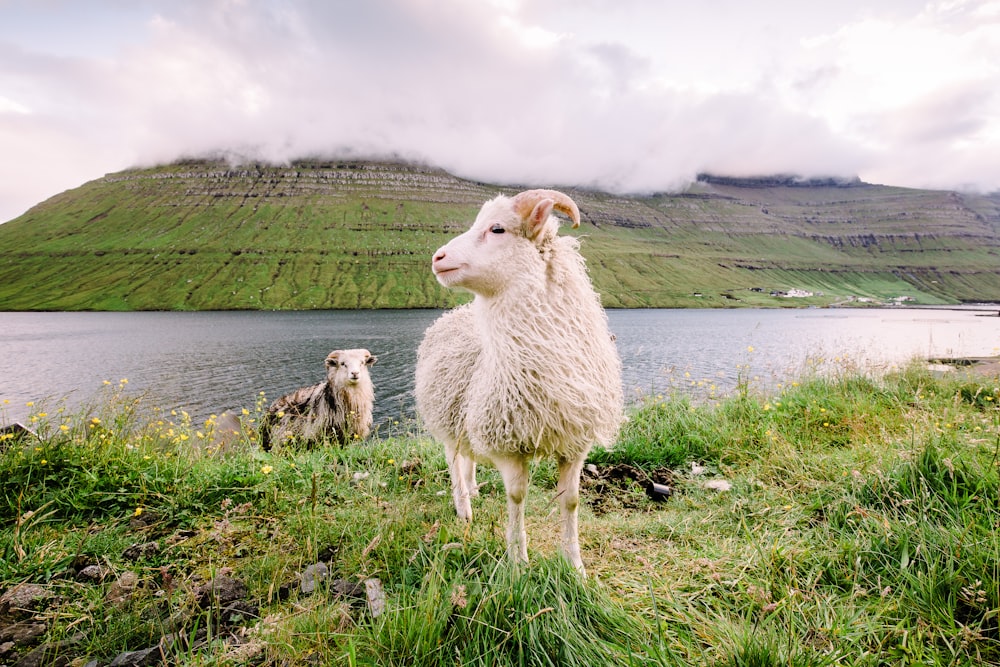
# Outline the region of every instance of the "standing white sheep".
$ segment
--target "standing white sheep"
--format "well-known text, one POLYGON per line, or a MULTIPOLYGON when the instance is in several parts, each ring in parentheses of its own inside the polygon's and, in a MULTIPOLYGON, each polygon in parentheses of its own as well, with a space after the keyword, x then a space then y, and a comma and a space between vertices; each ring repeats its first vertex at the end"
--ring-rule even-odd
POLYGON ((512 197, 500 196, 485 203, 471 228, 437 251, 431 264, 438 281, 446 287, 464 288, 475 295, 474 300, 445 314, 429 327, 418 351, 416 374, 416 408, 429 431, 444 443, 457 515, 471 521, 471 495, 476 495, 475 460, 491 462, 501 471, 507 497, 508 521, 506 533, 508 554, 515 561, 527 561, 527 539, 524 522, 524 502, 529 479, 529 460, 534 457, 555 458, 559 472, 558 491, 562 525, 562 551, 575 568, 584 571, 579 545, 577 512, 581 468, 593 444, 611 445, 622 421, 623 401, 620 360, 599 297, 593 289, 575 238, 557 235, 559 221, 551 215, 554 209, 569 215, 575 228, 579 223, 579 209, 567 195, 553 190, 531 190, 512 197))
POLYGON ((296 390, 279 398, 272 403, 262 421, 261 438, 263 447, 268 450, 273 442, 280 444, 292 439, 311 444, 324 437, 334 437, 341 445, 356 439, 364 439, 370 434, 373 418, 374 389, 368 370, 378 359, 366 349, 333 350, 325 359, 326 379, 318 384, 296 390))

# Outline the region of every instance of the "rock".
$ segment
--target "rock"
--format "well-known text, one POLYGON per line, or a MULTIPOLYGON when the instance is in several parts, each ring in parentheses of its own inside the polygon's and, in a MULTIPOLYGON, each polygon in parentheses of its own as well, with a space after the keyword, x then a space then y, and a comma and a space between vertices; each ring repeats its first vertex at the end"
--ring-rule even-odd
POLYGON ((81 582, 94 584, 99 583, 103 580, 106 575, 106 570, 99 565, 89 565, 82 568, 76 575, 76 580, 81 582))
POLYGON ((44 608, 56 596, 47 588, 37 584, 20 584, 6 591, 0 598, 0 617, 23 618, 31 612, 44 608))
POLYGON ((71 662, 71 657, 66 654, 67 650, 79 644, 84 638, 84 634, 77 634, 65 640, 44 644, 22 657, 14 663, 12 667, 67 667, 71 662))
POLYGON ((300 584, 300 591, 304 594, 308 595, 314 593, 317 585, 329 576, 329 568, 325 563, 319 562, 309 566, 302 572, 300 584))
POLYGON ((221 574, 194 591, 199 608, 205 609, 210 606, 223 607, 234 601, 244 599, 247 594, 247 588, 242 581, 221 574))
POLYGON ((118 579, 111 585, 105 597, 105 601, 111 604, 118 605, 128 600, 133 595, 139 584, 139 577, 135 572, 127 571, 120 575, 118 579))
POLYGON ((4 660, 7 656, 15 650, 15 644, 12 642, 4 642, 0 644, 0 660, 4 660))
POLYGON ((338 597, 344 597, 363 601, 366 597, 366 588, 364 584, 343 579, 337 579, 331 582, 329 589, 331 593, 338 597))
POLYGON ((47 627, 45 623, 33 621, 22 621, 4 627, 0 627, 0 644, 9 642, 16 646, 25 646, 33 644, 47 631, 47 627))
POLYGON ((129 522, 130 529, 135 530, 140 530, 150 526, 160 521, 162 517, 158 513, 146 511, 138 515, 132 516, 129 522))
POLYGON ((159 646, 156 646, 141 650, 122 653, 115 657, 110 664, 110 667, 148 667, 165 663, 165 658, 159 646))
POLYGON ((159 554, 161 550, 158 542, 153 541, 140 544, 133 544, 124 551, 122 555, 123 559, 133 562, 137 561, 142 558, 147 558, 159 554))
POLYGON ((18 422, 16 422, 6 425, 0 426, 0 435, 8 435, 12 437, 0 439, 0 451, 2 451, 8 446, 13 443, 20 443, 28 438, 38 439, 37 433, 32 429, 18 422))
POLYGON ((377 578, 368 578, 364 582, 369 612, 374 619, 378 617, 385 611, 386 596, 380 580, 377 578))

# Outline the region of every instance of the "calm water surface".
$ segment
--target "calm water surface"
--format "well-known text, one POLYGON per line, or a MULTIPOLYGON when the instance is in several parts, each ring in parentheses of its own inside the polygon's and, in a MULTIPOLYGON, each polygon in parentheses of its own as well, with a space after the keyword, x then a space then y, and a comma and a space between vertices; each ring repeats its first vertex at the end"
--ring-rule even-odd
MULTIPOLYGON (((377 399, 376 422, 413 415, 413 371, 416 349, 426 327, 441 313, 434 310, 148 313, 0 313, 0 403, 0 423, 21 420, 44 404, 48 410, 61 403, 72 409, 92 399, 109 379, 115 386, 125 377, 129 394, 143 394, 146 406, 188 410, 196 420, 230 408, 253 407, 260 391, 270 400, 290 390, 322 381, 324 356, 332 349, 366 347, 380 358, 372 370, 377 399)), ((996 307, 975 309, 613 310, 608 313, 623 362, 623 377, 629 398, 677 390, 704 395, 713 385, 721 394, 734 388, 739 373, 766 388, 799 376, 808 368, 842 364, 844 358, 878 371, 919 356, 984 356, 1000 354, 1000 321, 996 307)))

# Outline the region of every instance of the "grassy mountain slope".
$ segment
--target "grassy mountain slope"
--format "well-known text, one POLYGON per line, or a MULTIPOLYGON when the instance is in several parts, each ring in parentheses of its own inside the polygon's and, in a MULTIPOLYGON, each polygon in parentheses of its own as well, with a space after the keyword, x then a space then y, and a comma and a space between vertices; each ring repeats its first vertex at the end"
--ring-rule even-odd
MULTIPOLYGON (((508 188, 462 180, 436 169, 387 163, 311 161, 285 166, 256 165, 236 168, 208 161, 187 161, 165 166, 114 173, 52 198, 0 227, 0 310, 270 309, 443 307, 467 298, 439 288, 428 269, 431 252, 468 225, 483 201, 508 188)), ((649 307, 822 305, 862 297, 881 300, 906 295, 919 302, 1000 301, 1000 198, 849 183, 797 182, 787 179, 740 180, 705 177, 684 194, 632 197, 571 189, 583 215, 580 234, 595 284, 609 307, 649 307), (770 294, 795 289, 817 293, 814 297, 787 299, 770 294)))

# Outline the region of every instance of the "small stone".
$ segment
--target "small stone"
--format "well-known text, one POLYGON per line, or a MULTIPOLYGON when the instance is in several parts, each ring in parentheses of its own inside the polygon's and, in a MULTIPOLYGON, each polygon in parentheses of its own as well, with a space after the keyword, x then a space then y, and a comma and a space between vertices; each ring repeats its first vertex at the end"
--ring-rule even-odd
POLYGON ((88 565, 80 570, 76 575, 76 579, 81 582, 90 583, 100 583, 104 578, 106 574, 105 569, 98 565, 88 565))
POLYGON ((85 636, 81 634, 77 634, 67 639, 41 645, 15 662, 13 667, 66 667, 71 663, 71 659, 67 654, 68 650, 82 642, 85 636))
POLYGON ((120 654, 114 658, 110 664, 110 667, 150 667, 154 665, 164 664, 165 657, 159 645, 145 649, 136 651, 132 651, 120 654))
POLYGON ((329 568, 325 563, 319 562, 307 567, 303 572, 301 577, 300 588, 301 592, 308 595, 314 593, 317 585, 329 576, 329 568))
POLYGON ((211 581, 195 590, 195 595, 199 605, 202 609, 212 606, 223 606, 246 597, 247 591, 245 584, 241 581, 221 574, 211 581))
POLYGON ((386 596, 381 581, 377 578, 368 578, 364 582, 369 611, 373 618, 377 618, 384 612, 386 603, 386 596))
POLYGON ((123 559, 130 561, 137 561, 142 558, 147 558, 159 554, 161 549, 158 542, 153 541, 140 544, 134 544, 126 549, 122 555, 123 559))
POLYGON ((336 579, 331 582, 329 589, 336 596, 349 598, 359 600, 364 599, 366 595, 366 589, 364 584, 342 579, 336 579))
POLYGON ((133 594, 138 586, 139 580, 138 574, 131 571, 126 571, 120 575, 118 579, 113 583, 105 597, 106 601, 112 604, 119 604, 129 599, 133 594))
POLYGON ((55 596, 47 587, 36 584, 20 584, 10 589, 0 597, 0 616, 22 617, 33 611, 43 608, 55 596))
POLYGON ((25 621, 12 624, 4 627, 0 627, 0 643, 12 642, 15 646, 24 646, 33 644, 47 631, 47 627, 44 623, 29 621, 25 621))

